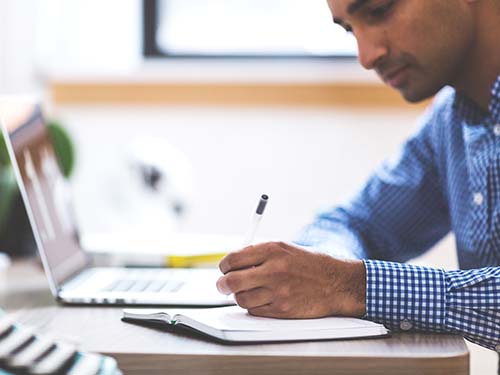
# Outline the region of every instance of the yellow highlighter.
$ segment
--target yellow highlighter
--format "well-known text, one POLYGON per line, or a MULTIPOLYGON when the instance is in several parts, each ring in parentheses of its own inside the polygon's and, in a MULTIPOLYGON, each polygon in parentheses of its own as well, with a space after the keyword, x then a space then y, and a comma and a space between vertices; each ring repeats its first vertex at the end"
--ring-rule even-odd
POLYGON ((216 266, 220 261, 227 253, 207 253, 209 254, 185 255, 170 255, 165 257, 166 266, 173 268, 184 268, 207 267, 216 266))

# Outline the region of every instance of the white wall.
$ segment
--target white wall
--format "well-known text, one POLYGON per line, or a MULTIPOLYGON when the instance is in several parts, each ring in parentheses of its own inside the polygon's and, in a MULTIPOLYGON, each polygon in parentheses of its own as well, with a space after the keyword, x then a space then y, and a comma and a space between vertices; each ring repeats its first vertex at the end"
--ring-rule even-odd
POLYGON ((68 70, 74 75, 91 73, 102 74, 110 74, 125 73, 136 67, 141 62, 142 0, 108 0, 104 1, 96 0, 38 0, 40 4, 37 19, 37 64, 48 74, 60 74, 68 70))
POLYGON ((0 0, 0 93, 10 93, 32 91, 38 89, 35 65, 35 35, 36 11, 38 0, 0 0))
POLYGON ((40 92, 48 76, 71 72, 72 75, 85 74, 103 75, 108 74, 126 74, 139 65, 142 60, 141 53, 141 0, 69 0, 0 0, 0 93, 40 92))
POLYGON ((347 110, 290 108, 260 109, 165 107, 63 107, 57 114, 70 128, 79 145, 80 167, 75 180, 79 199, 86 202, 83 207, 92 207, 88 199, 100 170, 116 159, 117 150, 125 148, 139 138, 146 136, 164 140, 179 149, 189 160, 194 170, 195 190, 192 196, 191 209, 184 226, 187 231, 241 234, 246 228, 250 214, 260 193, 268 193, 271 197, 270 205, 260 231, 263 236, 290 239, 312 216, 317 209, 343 200, 359 187, 371 170, 386 157, 398 149, 403 139, 413 131, 418 112, 394 111, 368 111, 354 112, 347 110))

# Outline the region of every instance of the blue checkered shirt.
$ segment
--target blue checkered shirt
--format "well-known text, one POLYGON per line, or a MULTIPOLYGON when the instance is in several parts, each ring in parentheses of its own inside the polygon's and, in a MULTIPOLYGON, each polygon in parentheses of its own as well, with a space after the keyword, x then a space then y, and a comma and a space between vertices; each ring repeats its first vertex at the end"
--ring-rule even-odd
POLYGON ((394 330, 408 330, 456 333, 480 345, 500 352, 500 76, 492 87, 492 95, 488 114, 483 112, 471 101, 451 88, 445 88, 438 95, 422 119, 420 128, 404 145, 396 157, 383 163, 368 180, 362 189, 347 203, 322 212, 303 232, 296 242, 336 256, 364 259, 367 274, 366 319, 382 323, 394 330), (451 230, 455 236, 460 270, 447 271, 435 268, 415 266, 402 263, 427 251, 451 230))

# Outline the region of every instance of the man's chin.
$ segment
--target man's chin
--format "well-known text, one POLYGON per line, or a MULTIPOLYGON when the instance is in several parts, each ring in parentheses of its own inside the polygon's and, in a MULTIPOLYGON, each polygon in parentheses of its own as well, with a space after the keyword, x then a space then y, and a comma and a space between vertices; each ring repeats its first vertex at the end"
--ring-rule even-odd
POLYGON ((398 90, 402 96, 407 102, 412 103, 419 103, 433 97, 441 88, 437 88, 422 90, 416 90, 409 87, 403 87, 398 90))

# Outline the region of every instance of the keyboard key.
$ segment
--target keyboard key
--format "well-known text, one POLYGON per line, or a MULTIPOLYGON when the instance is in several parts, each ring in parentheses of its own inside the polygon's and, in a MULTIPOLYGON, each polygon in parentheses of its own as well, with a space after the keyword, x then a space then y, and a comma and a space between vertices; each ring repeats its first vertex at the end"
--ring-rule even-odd
POLYGON ((9 333, 13 328, 13 320, 10 316, 6 315, 5 315, 0 318, 0 338, 1 338, 9 333))
POLYGON ((74 347, 69 345, 58 345, 54 349, 44 357, 29 370, 30 374, 36 375, 40 374, 45 374, 58 373, 63 372, 64 369, 72 365, 76 355, 76 351, 74 347))
POLYGON ((5 360, 12 354, 21 348, 29 342, 34 339, 33 330, 29 329, 15 327, 7 337, 0 341, 0 360, 5 360))
POLYGON ((145 291, 148 292, 158 292, 163 289, 164 285, 165 287, 166 281, 164 280, 153 280, 148 286, 145 291))
POLYGON ((119 370, 118 365, 115 359, 111 357, 104 357, 102 362, 101 365, 101 370, 99 374, 100 375, 122 375, 121 371, 119 370))
POLYGON ((101 289, 101 291, 110 291, 114 290, 121 280, 116 280, 112 282, 112 283, 101 289))
POLYGON ((47 338, 36 337, 35 340, 25 347, 25 348, 14 355, 7 361, 7 365, 12 368, 18 371, 27 369, 34 365, 41 358, 55 348, 55 344, 54 341, 47 338))
MULTIPOLYGON (((162 278, 128 278, 124 279, 119 279, 114 281, 102 289, 102 291, 111 292, 133 292, 168 293, 177 291, 184 285, 184 281, 162 278)), ((151 275, 161 274, 159 271, 155 273, 151 275)), ((131 272, 128 276, 132 275, 131 272)))
POLYGON ((184 283, 184 282, 176 280, 169 280, 164 287, 160 292, 163 293, 170 293, 178 291, 180 288, 184 283))
POLYGON ((91 353, 78 353, 75 363, 67 373, 67 375, 83 375, 81 374, 90 375, 96 375, 100 373, 101 364, 103 357, 97 354, 91 353))
POLYGON ((128 291, 133 285, 135 281, 136 280, 132 280, 124 279, 126 280, 122 280, 110 291, 123 292, 128 291))
POLYGON ((145 290, 152 282, 152 280, 137 280, 132 286, 129 290, 131 292, 141 292, 145 290))

